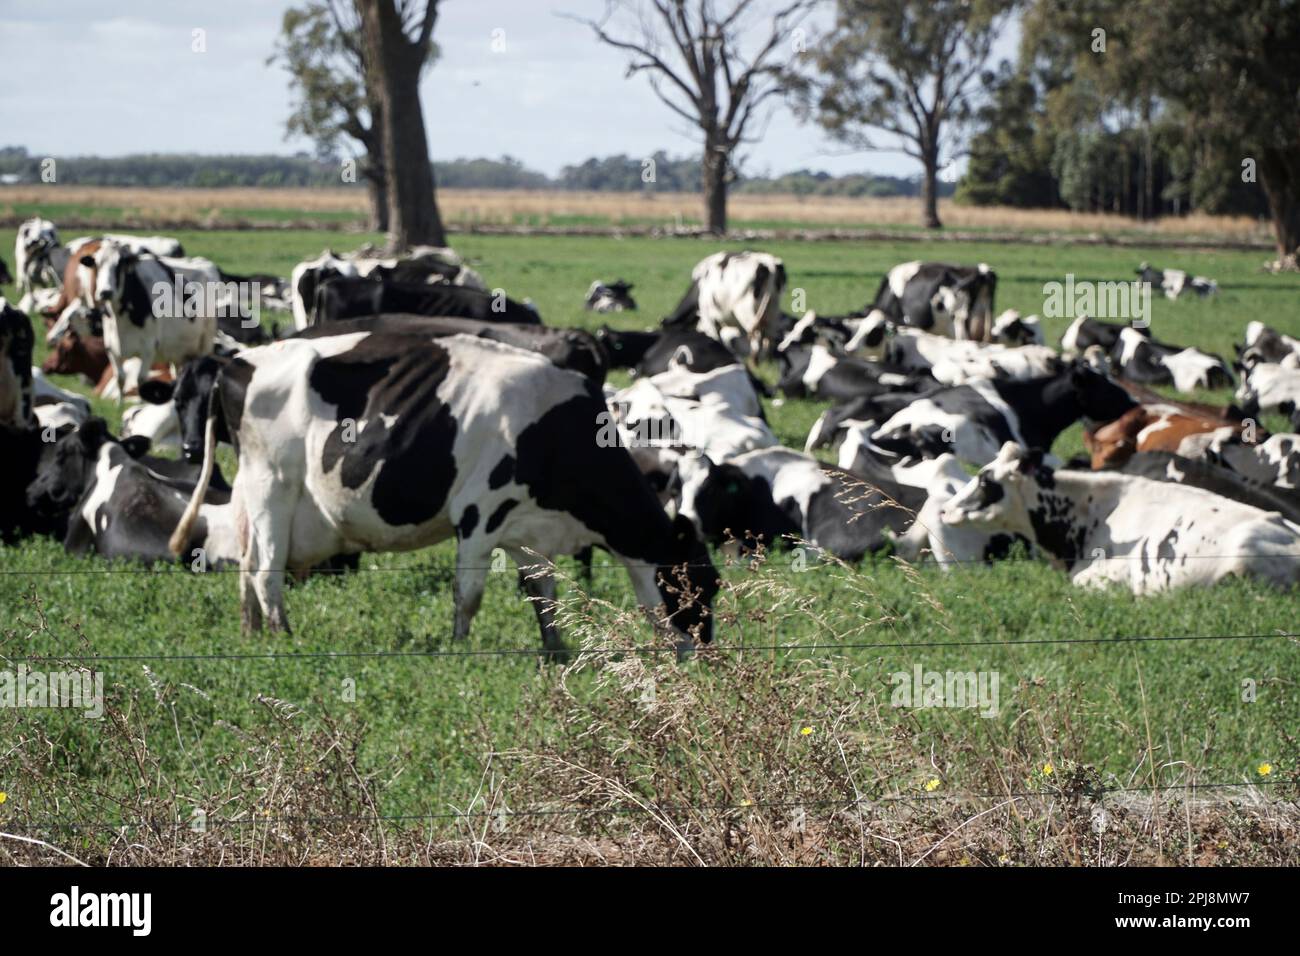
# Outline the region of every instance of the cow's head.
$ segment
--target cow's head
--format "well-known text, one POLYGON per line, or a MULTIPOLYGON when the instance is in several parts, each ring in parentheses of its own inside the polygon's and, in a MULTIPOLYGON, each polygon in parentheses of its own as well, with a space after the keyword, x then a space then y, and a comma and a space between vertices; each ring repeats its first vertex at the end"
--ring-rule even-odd
POLYGON ((1078 403, 1082 415, 1093 421, 1108 422, 1117 419, 1138 404, 1127 391, 1103 373, 1096 370, 1081 362, 1074 362, 1068 372, 1071 389, 1078 403))
POLYGON ((1031 513, 1038 510, 1040 488, 1054 486, 1053 471, 1044 464, 1041 450, 1027 450, 1015 442, 1008 442, 1003 445, 996 458, 982 469, 944 505, 940 513, 941 521, 946 525, 961 525, 978 527, 990 530, 1004 530, 1022 534, 1031 539, 1035 537, 1031 513))
MULTIPOLYGON (((101 449, 108 443, 119 443, 108 431, 106 421, 94 416, 78 427, 63 432, 54 445, 53 452, 42 457, 35 480, 27 488, 27 505, 34 513, 45 520, 56 520, 67 515, 76 504, 89 484, 101 449)), ((120 445, 133 459, 142 456, 149 448, 148 439, 138 437, 121 440, 120 445)))
POLYGON ((893 325, 883 311, 873 308, 857 325, 845 346, 846 353, 858 357, 879 360, 884 359, 887 348, 887 338, 893 330, 893 325))
POLYGON ((101 348, 98 356, 92 354, 82 337, 74 332, 70 332, 62 336, 48 353, 41 367, 41 371, 46 374, 83 374, 97 380, 103 372, 103 365, 108 361, 101 348))
POLYGON ((152 404, 173 403, 180 423, 182 455, 190 463, 201 463, 204 454, 205 430, 213 391, 218 375, 226 363, 226 359, 213 355, 207 355, 187 362, 180 369, 174 383, 151 379, 140 383, 139 392, 141 399, 152 404))
POLYGON ((85 270, 93 270, 93 300, 97 305, 117 311, 120 307, 129 273, 139 259, 138 255, 119 243, 105 239, 93 255, 83 255, 78 262, 85 270))

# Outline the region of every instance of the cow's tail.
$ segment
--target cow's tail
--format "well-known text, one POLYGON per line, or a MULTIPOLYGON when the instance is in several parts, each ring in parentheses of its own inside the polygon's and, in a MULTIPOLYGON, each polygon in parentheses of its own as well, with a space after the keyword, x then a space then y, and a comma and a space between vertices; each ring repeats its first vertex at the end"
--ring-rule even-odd
POLYGON ((203 465, 191 499, 169 541, 169 550, 177 558, 182 557, 188 546, 192 533, 194 524, 201 510, 214 470, 216 451, 216 416, 218 412, 218 398, 214 390, 210 403, 209 412, 205 426, 203 465))

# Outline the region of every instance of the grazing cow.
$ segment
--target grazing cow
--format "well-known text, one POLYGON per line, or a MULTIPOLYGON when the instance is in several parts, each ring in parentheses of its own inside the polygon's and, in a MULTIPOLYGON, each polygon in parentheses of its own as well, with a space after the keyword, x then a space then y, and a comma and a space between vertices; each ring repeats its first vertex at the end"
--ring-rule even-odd
POLYGON ((944 523, 1014 531, 1025 536, 1056 566, 1065 569, 1077 585, 1124 583, 1138 596, 1192 584, 1208 585, 1229 576, 1253 577, 1284 587, 1300 583, 1300 527, 1279 516, 1197 488, 1109 472, 1054 470, 1044 464, 1042 454, 1009 441, 942 511, 944 523))
POLYGON ((1045 341, 1038 315, 1022 316, 1017 310, 1007 309, 994 321, 990 336, 993 342, 1008 346, 1043 345, 1045 341))
POLYGON ((140 387, 141 370, 150 368, 155 360, 176 365, 212 351, 219 313, 227 306, 213 291, 223 288, 219 270, 206 259, 161 259, 151 255, 133 253, 117 243, 105 240, 93 257, 83 256, 82 265, 95 270, 95 301, 104 310, 104 338, 120 396, 140 387), (167 298, 164 314, 160 315, 155 290, 162 287, 172 290, 183 286, 186 297, 193 287, 199 294, 180 303, 167 298), (127 358, 139 359, 139 364, 128 368, 124 363, 127 358))
POLYGON ((26 314, 10 306, 6 299, 0 295, 0 424, 15 428, 26 428, 34 424, 33 399, 32 357, 34 337, 30 321, 26 314))
POLYGON ((760 546, 806 542, 840 559, 852 562, 888 546, 911 525, 916 511, 924 502, 924 492, 900 484, 878 480, 868 483, 798 452, 781 446, 750 451, 720 466, 702 455, 684 455, 679 467, 682 488, 680 513, 692 521, 705 539, 720 542, 731 536, 748 552, 760 546))
MULTIPOLYGON (((689 523, 671 521, 624 449, 595 440, 605 404, 596 386, 532 353, 482 339, 365 332, 283 342, 242 352, 218 374, 205 433, 204 474, 214 460, 218 420, 238 432, 239 470, 233 487, 237 526, 241 528, 241 605, 245 628, 287 629, 282 590, 285 568, 305 568, 336 552, 414 550, 454 537, 457 542, 454 637, 464 640, 480 603, 493 549, 501 547, 522 566, 598 544, 624 562, 643 606, 664 605, 681 647, 713 637, 709 610, 718 575, 689 523), (355 441, 343 440, 347 429, 355 429, 355 441)), ((554 579, 549 574, 523 573, 521 583, 534 602, 546 649, 561 648, 554 620, 554 579)), ((175 554, 189 542, 204 484, 202 480, 171 541, 175 554)))
POLYGON ((932 332, 948 338, 987 341, 991 333, 997 275, 984 263, 971 267, 932 262, 913 261, 892 267, 882 280, 871 308, 879 310, 894 323, 932 332))
POLYGON ((1092 469, 1113 467, 1124 462, 1135 453, 1153 451, 1180 452, 1186 440, 1193 436, 1215 434, 1222 430, 1240 436, 1244 426, 1239 422, 1227 424, 1223 418, 1189 414, 1177 407, 1166 404, 1141 404, 1131 409, 1115 420, 1084 432, 1084 445, 1090 454, 1092 469))
MULTIPOLYGON (((1087 316, 1081 316, 1073 321, 1062 336, 1060 343, 1062 355, 1067 358, 1073 358, 1083 354, 1093 346, 1099 346, 1108 357, 1114 352, 1119 341, 1121 332, 1130 327, 1124 324, 1104 322, 1087 316)), ((1144 327, 1132 330, 1145 337, 1151 333, 1144 327)))
POLYGON ((692 285, 673 314, 664 320, 665 328, 693 321, 699 331, 725 344, 741 357, 764 355, 778 341, 781 318, 781 299, 786 283, 785 267, 781 259, 766 253, 746 251, 740 253, 718 252, 700 261, 692 271, 692 285))
POLYGON ((1054 375, 1022 381, 985 380, 935 389, 917 396, 888 396, 851 403, 827 411, 810 432, 809 446, 832 445, 842 434, 845 423, 855 421, 878 421, 882 424, 870 435, 872 443, 897 456, 936 457, 948 451, 970 464, 982 465, 992 460, 1005 442, 1013 440, 1032 448, 1049 449, 1062 431, 1081 418, 1108 422, 1126 413, 1135 403, 1122 388, 1091 370, 1075 365, 1054 375))
POLYGON ((1193 460, 1171 452, 1156 451, 1136 453, 1117 469, 1120 473, 1161 481, 1169 481, 1199 488, 1266 512, 1276 512, 1289 521, 1300 524, 1300 494, 1290 493, 1288 489, 1277 487, 1266 481, 1262 483, 1235 471, 1207 460, 1193 460))
POLYGON ((1256 364, 1243 379, 1235 395, 1235 399, 1249 417, 1254 417, 1263 412, 1278 411, 1287 416, 1300 409, 1300 368, 1290 368, 1282 365, 1256 364))
POLYGON ((340 276, 327 279, 317 284, 310 325, 381 314, 399 313, 435 317, 455 317, 490 322, 541 325, 541 319, 536 310, 502 295, 441 283, 432 284, 340 276))
POLYGON ((632 311, 637 310, 637 304, 630 294, 633 284, 621 279, 608 284, 596 279, 589 288, 584 301, 584 309, 601 313, 632 311))
POLYGON ((1213 437, 1201 451, 1205 459, 1255 482, 1290 489, 1300 489, 1300 434, 1290 433, 1275 434, 1262 441, 1248 442, 1227 428, 1213 437))
POLYGON ((1161 288, 1168 300, 1177 300, 1184 292, 1191 291, 1202 297, 1216 294, 1218 290, 1217 281, 1200 276, 1190 277, 1185 271, 1172 269, 1166 270, 1153 269, 1147 262, 1142 262, 1136 270, 1140 282, 1147 283, 1161 288))
POLYGON ((1209 389, 1230 387, 1235 383, 1232 374, 1224 359, 1193 348, 1180 348, 1163 344, 1132 328, 1122 328, 1110 357, 1112 365, 1117 368, 1121 377, 1142 384, 1172 384, 1178 391, 1189 392, 1199 388, 1209 389))
POLYGON ((1244 369, 1248 370, 1261 363, 1285 365, 1289 367, 1300 367, 1300 339, 1280 333, 1257 321, 1253 321, 1247 324, 1245 336, 1245 345, 1236 347, 1240 364, 1244 369))

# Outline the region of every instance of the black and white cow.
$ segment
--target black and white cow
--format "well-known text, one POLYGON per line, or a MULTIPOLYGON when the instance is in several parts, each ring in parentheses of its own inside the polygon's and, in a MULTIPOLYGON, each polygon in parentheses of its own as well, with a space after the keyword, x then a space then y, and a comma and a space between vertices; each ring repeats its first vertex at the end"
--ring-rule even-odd
POLYGON ((25 313, 32 312, 36 294, 39 290, 61 287, 69 253, 60 243, 57 229, 51 221, 39 218, 31 218, 20 224, 16 233, 14 265, 20 299, 17 307, 25 313))
POLYGON ((1196 487, 1267 512, 1276 512, 1289 521, 1300 526, 1300 494, 1292 488, 1276 486, 1270 481, 1263 482, 1208 460, 1190 459, 1174 453, 1161 451, 1149 451, 1134 454, 1115 470, 1124 474, 1196 487))
POLYGON ((681 486, 680 514, 690 519, 706 539, 717 542, 733 538, 746 550, 805 542, 842 560, 853 561, 889 546, 911 524, 926 495, 920 490, 878 479, 869 483, 799 452, 779 446, 750 451, 720 466, 702 455, 684 455, 679 467, 681 486))
POLYGON ((999 315, 993 324, 990 338, 995 343, 1010 346, 1035 345, 1043 345, 1045 341, 1038 315, 1023 316, 1017 310, 1009 309, 999 315))
MULTIPOLYGON (((737 356, 721 342, 693 329, 670 328, 649 332, 622 332, 603 326, 595 335, 608 358, 609 368, 631 368, 635 376, 646 377, 662 373, 673 367, 680 367, 695 372, 704 373, 735 364, 737 356)), ((766 387, 756 379, 750 381, 762 395, 767 393, 766 387)))
POLYGON ((781 375, 778 387, 785 396, 795 398, 811 397, 841 402, 860 397, 900 391, 915 392, 937 385, 935 379, 926 371, 917 372, 834 353, 821 343, 810 346, 795 346, 779 352, 778 359, 781 375))
POLYGON ((766 253, 745 251, 740 253, 720 252, 704 258, 693 269, 691 287, 671 315, 663 320, 664 327, 691 326, 725 344, 739 357, 764 355, 779 341, 781 325, 781 299, 786 283, 786 271, 781 259, 766 253))
POLYGON ((913 327, 950 338, 986 341, 991 333, 997 276, 985 263, 972 267, 933 262, 911 261, 891 268, 881 282, 871 309, 878 309, 895 324, 913 327))
POLYGON ((1060 371, 1062 362, 1055 351, 1043 345, 1008 346, 964 340, 956 340, 915 329, 903 328, 885 340, 882 351, 884 361, 906 371, 926 373, 942 384, 955 385, 975 380, 992 378, 1022 380, 1040 377, 1060 371))
POLYGON ((809 434, 809 448, 836 445, 849 422, 880 422, 870 435, 871 443, 891 454, 932 458, 948 452, 971 464, 982 465, 992 460, 1006 441, 1013 441, 1036 449, 1050 449, 1058 435, 1081 418, 1108 423, 1136 405, 1125 390, 1092 370, 1075 365, 1056 374, 1022 381, 980 380, 959 386, 943 387, 913 396, 890 395, 848 403, 824 413, 809 434))
MULTIPOLYGON (((591 383, 533 353, 481 339, 361 332, 310 339, 293 339, 240 353, 218 374, 205 433, 205 470, 214 460, 218 421, 238 435, 239 467, 233 497, 241 540, 241 603, 245 628, 287 629, 283 590, 285 569, 305 568, 332 554, 417 549, 454 537, 457 542, 454 636, 464 640, 481 599, 494 548, 502 548, 522 566, 597 544, 618 557, 628 569, 639 601, 648 608, 663 604, 683 646, 713 636, 709 608, 718 586, 716 572, 688 521, 671 521, 623 447, 597 442, 598 423, 607 412, 601 393, 591 383)), ((543 574, 521 574, 521 583, 534 602, 547 650, 561 648, 554 622, 554 578, 543 574)), ((198 515, 202 481, 172 539, 173 553, 183 553, 198 515)))
POLYGON ((1185 271, 1172 269, 1158 270, 1151 267, 1147 262, 1142 262, 1136 270, 1140 282, 1147 283, 1160 288, 1168 299, 1175 300, 1186 292, 1190 291, 1202 297, 1216 294, 1218 290, 1217 281, 1200 276, 1191 276, 1185 271))
POLYGON ((633 311, 637 309, 637 304, 630 294, 630 290, 634 287, 632 283, 620 279, 612 283, 606 283, 600 280, 594 280, 587 292, 584 302, 584 309, 602 313, 633 311))
POLYGON ((116 242, 104 240, 93 257, 83 257, 82 267, 95 270, 94 298, 104 314, 103 327, 105 345, 121 397, 139 387, 141 375, 156 361, 178 365, 190 359, 212 352, 219 313, 239 306, 226 300, 220 272, 208 259, 163 259, 148 253, 138 254, 116 242), (128 367, 126 359, 139 360, 128 367))
POLYGON ((1053 564, 1067 571, 1076 585, 1124 584, 1138 595, 1189 585, 1208 585, 1230 576, 1252 577, 1286 588, 1300 582, 1300 527, 1279 516, 1198 488, 1108 472, 1054 470, 1043 463, 1042 454, 1009 441, 944 509, 941 518, 948 524, 1014 531, 1030 539, 1053 564))
POLYGON ((1196 390, 1232 387, 1235 381, 1227 363, 1221 358, 1194 348, 1181 348, 1161 343, 1134 328, 1121 328, 1115 347, 1110 356, 1111 364, 1123 378, 1145 385, 1170 384, 1182 393, 1196 390))
POLYGON ((1259 442, 1246 442, 1240 433, 1226 427, 1210 439, 1202 453, 1205 459, 1253 481, 1267 485, 1275 485, 1287 489, 1300 490, 1300 433, 1276 433, 1259 442))
POLYGON ((6 299, 0 296, 0 424, 15 428, 26 428, 35 424, 32 357, 34 344, 33 330, 27 315, 9 305, 6 299))
MULTIPOLYGON (((1063 334, 1060 342, 1062 355, 1067 358, 1074 358, 1080 356, 1093 346, 1099 346, 1108 356, 1112 354, 1119 342, 1121 332, 1130 327, 1121 323, 1109 323, 1086 316, 1080 316, 1073 321, 1063 334)), ((1134 327, 1133 331, 1142 336, 1149 336, 1149 330, 1145 327, 1134 327)))
POLYGON ((351 277, 337 276, 318 282, 309 325, 388 313, 398 313, 436 317, 456 317, 488 322, 504 322, 520 324, 541 324, 541 319, 535 309, 499 294, 443 283, 432 284, 389 280, 377 281, 369 277, 351 277))
POLYGON ((1235 399, 1247 416, 1253 417, 1263 412, 1277 411, 1289 415, 1300 409, 1300 367, 1295 368, 1271 364, 1256 364, 1245 376, 1235 394, 1235 399))
POLYGON ((1248 370, 1261 363, 1278 364, 1290 367, 1300 367, 1300 340, 1272 329, 1257 320, 1247 324, 1244 346, 1236 346, 1241 367, 1248 370))

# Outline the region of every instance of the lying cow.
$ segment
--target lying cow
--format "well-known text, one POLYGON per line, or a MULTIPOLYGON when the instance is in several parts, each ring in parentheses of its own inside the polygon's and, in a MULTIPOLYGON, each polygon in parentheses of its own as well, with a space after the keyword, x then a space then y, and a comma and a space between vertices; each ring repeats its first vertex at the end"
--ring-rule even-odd
POLYGON ((1022 316, 1017 310, 1009 309, 1000 314, 993 324, 990 338, 995 343, 1008 346, 1043 345, 1045 340, 1038 315, 1022 316))
POLYGON ((892 322, 956 339, 986 341, 990 338, 997 276, 984 262, 972 267, 933 262, 912 261, 891 268, 881 282, 871 309, 880 310, 892 322))
POLYGON ((633 284, 621 279, 608 284, 598 280, 593 281, 584 299, 584 309, 602 313, 633 311, 637 309, 637 304, 630 294, 633 284))
POLYGON ((1153 269, 1147 262, 1142 262, 1136 270, 1140 282, 1147 283, 1160 288, 1168 299, 1175 300, 1189 290, 1199 296, 1204 297, 1216 294, 1218 290, 1217 281, 1200 276, 1191 276, 1185 271, 1172 269, 1164 270, 1153 269))
MULTIPOLYGON (((1120 340, 1121 332, 1131 327, 1120 323, 1109 323, 1086 316, 1080 316, 1073 321, 1063 334, 1060 342, 1062 355, 1067 358, 1074 358, 1083 354, 1094 346, 1098 346, 1108 357, 1114 352, 1120 340)), ((1149 332, 1145 327, 1139 328, 1134 327, 1133 331, 1142 336, 1149 336, 1149 332)))
POLYGON ((542 320, 534 308, 515 301, 500 293, 492 293, 441 283, 433 284, 341 276, 325 280, 317 285, 310 324, 389 313, 398 313, 436 317, 458 317, 481 321, 540 325, 542 320))
POLYGON ((1236 346, 1239 362, 1244 369, 1248 370, 1261 363, 1283 365, 1289 367, 1300 367, 1300 340, 1272 329, 1257 321, 1253 321, 1247 324, 1244 346, 1236 346))
POLYGON ((1061 369, 1061 360, 1053 350, 1043 345, 1028 345, 1012 347, 968 341, 958 341, 915 329, 899 329, 897 334, 886 340, 882 353, 884 361, 907 371, 927 373, 942 384, 957 385, 975 380, 992 378, 1018 380, 1036 378, 1055 373, 1061 369))
MULTIPOLYGON (((463 335, 437 339, 416 334, 361 332, 310 339, 293 339, 239 353, 217 376, 205 430, 204 476, 214 460, 217 422, 238 433, 239 469, 233 486, 237 526, 241 527, 241 606, 245 628, 288 629, 282 590, 285 569, 308 567, 334 553, 418 549, 454 537, 457 542, 454 637, 464 640, 480 603, 493 550, 502 547, 521 567, 597 544, 623 560, 643 606, 664 605, 683 646, 713 637, 709 610, 718 576, 689 523, 671 521, 624 449, 594 440, 605 401, 593 384, 531 352, 463 335)), ((524 574, 520 582, 532 598, 547 651, 561 648, 554 620, 555 580, 548 574, 524 574)), ((206 481, 202 480, 171 541, 173 553, 182 554, 190 539, 206 481)))
POLYGON ((684 456, 679 467, 681 486, 680 514, 690 519, 705 538, 717 542, 733 538, 746 550, 805 542, 840 559, 852 562, 888 546, 911 524, 925 497, 921 490, 879 480, 868 483, 789 448, 773 447, 748 452, 720 465, 699 454, 684 456))
POLYGON ((1235 395, 1236 400, 1247 415, 1253 417, 1263 412, 1277 411, 1289 415, 1300 409, 1300 368, 1290 368, 1282 365, 1256 364, 1243 379, 1235 395))
POLYGON ((1140 404, 1115 420, 1085 431, 1084 444, 1091 457, 1091 468, 1098 469, 1117 466, 1137 452, 1159 451, 1186 454, 1186 441, 1194 436, 1226 433, 1240 435, 1244 427, 1242 422, 1225 422, 1224 418, 1193 415, 1168 404, 1140 404))
POLYGON ((1009 441, 943 510, 942 518, 947 524, 1014 531, 1027 537, 1054 565, 1067 571, 1076 585, 1125 584, 1138 596, 1187 585, 1208 585, 1230 576, 1254 577, 1285 588, 1300 582, 1300 527, 1281 517, 1203 490, 1109 472, 1053 470, 1043 463, 1042 454, 1009 441))
POLYGON ((1235 380, 1226 362, 1220 357, 1192 348, 1181 348, 1158 342, 1142 332, 1128 327, 1121 329, 1116 345, 1110 356, 1112 365, 1121 377, 1144 385, 1171 384, 1179 391, 1188 392, 1199 389, 1231 388, 1235 380))
POLYGON ((781 322, 781 300, 786 282, 785 268, 781 259, 766 253, 746 251, 738 253, 719 252, 700 261, 692 271, 692 285, 672 314, 664 320, 665 327, 694 325, 699 331, 725 344, 739 357, 763 356, 778 342, 781 322))
POLYGON ((1276 512, 1290 522, 1300 524, 1300 495, 1288 489, 1257 481, 1207 460, 1194 460, 1169 452, 1157 451, 1136 453, 1117 469, 1123 474, 1176 483, 1198 488, 1266 512, 1276 512))
POLYGON ((1261 441, 1245 441, 1241 433, 1225 429, 1213 436, 1202 452, 1205 459, 1230 470, 1248 479, 1267 485, 1274 485, 1287 489, 1300 489, 1300 434, 1290 433, 1274 434, 1261 441))

